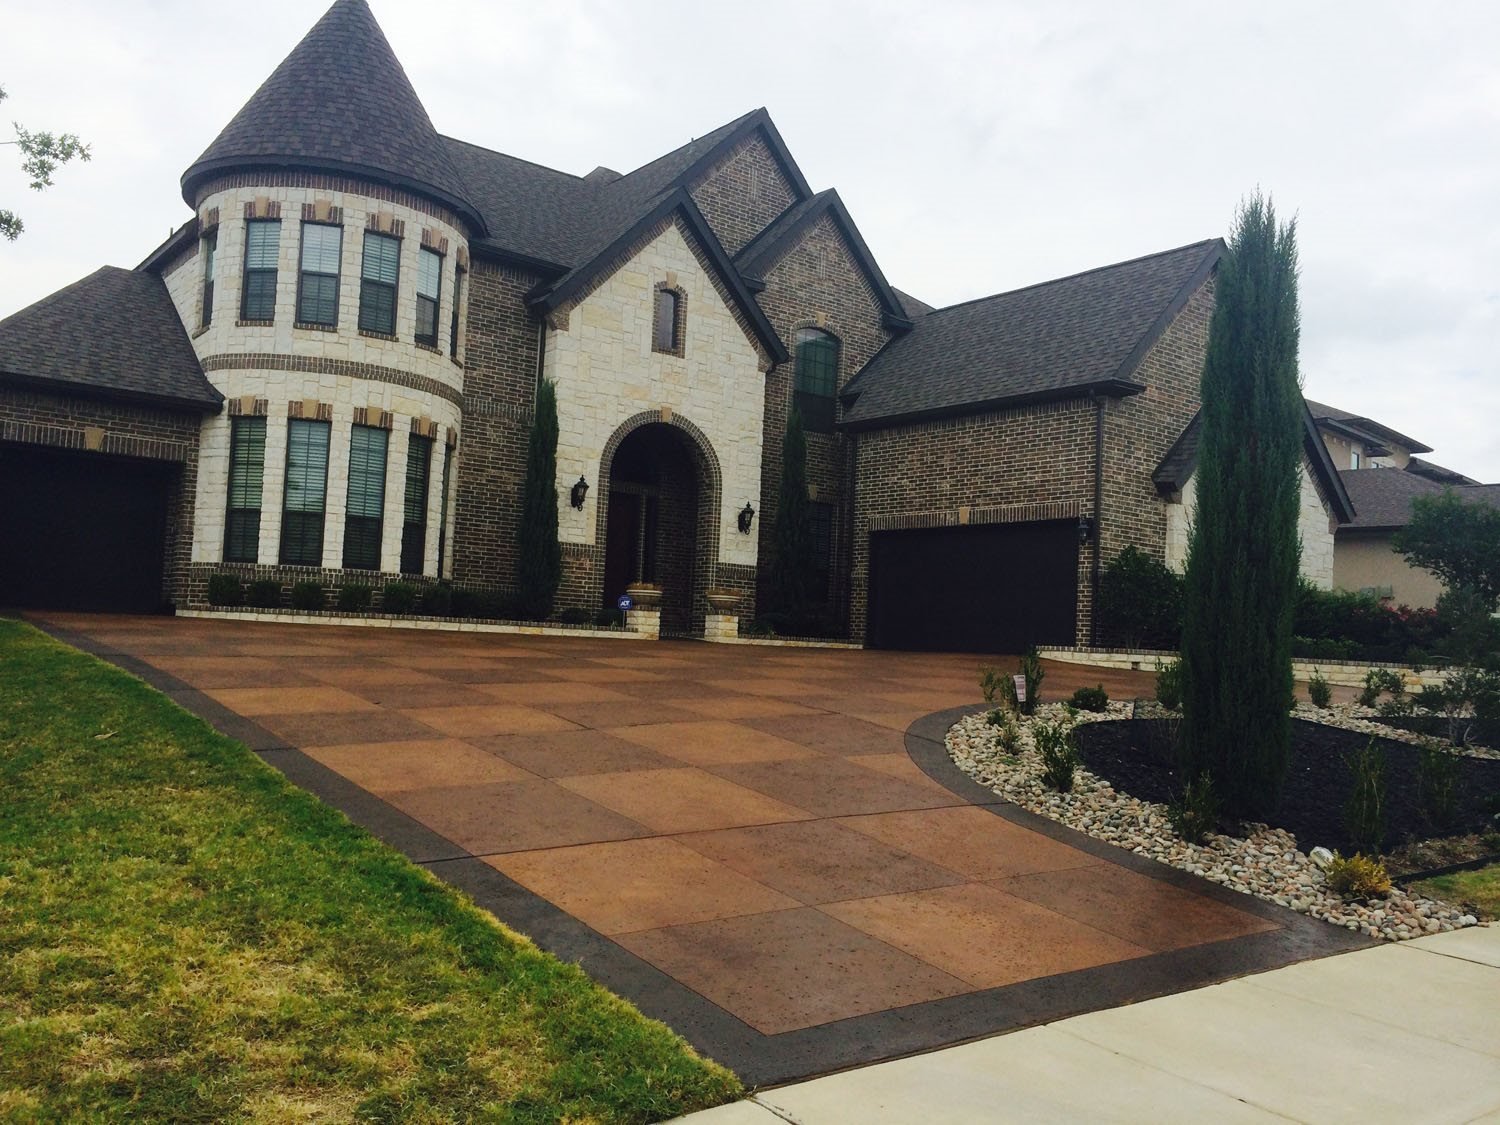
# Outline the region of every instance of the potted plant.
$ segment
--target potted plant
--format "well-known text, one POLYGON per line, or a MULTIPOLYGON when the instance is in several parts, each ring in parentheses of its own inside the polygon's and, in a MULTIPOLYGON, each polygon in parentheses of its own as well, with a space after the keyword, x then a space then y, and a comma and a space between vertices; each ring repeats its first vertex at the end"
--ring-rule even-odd
POLYGON ((626 594, 630 596, 635 606, 644 609, 656 608, 661 603, 662 589, 660 585, 653 583, 638 582, 629 584, 626 588, 626 594))
POLYGON ((730 614, 733 610, 741 596, 738 591, 725 588, 711 588, 705 591, 705 596, 711 608, 718 614, 730 614))

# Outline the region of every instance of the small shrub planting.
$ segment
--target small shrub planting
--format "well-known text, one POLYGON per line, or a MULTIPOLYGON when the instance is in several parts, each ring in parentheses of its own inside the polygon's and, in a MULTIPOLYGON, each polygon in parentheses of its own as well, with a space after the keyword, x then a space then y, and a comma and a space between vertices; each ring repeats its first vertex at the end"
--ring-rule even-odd
POLYGON ((1460 781, 1460 761, 1458 755, 1435 741, 1428 740, 1419 745, 1417 765, 1418 800, 1423 815, 1435 830, 1440 830, 1451 823, 1456 810, 1460 781))
POLYGON ((1308 693, 1311 703, 1320 710, 1330 707, 1332 695, 1331 686, 1318 669, 1314 669, 1308 683, 1308 693))
POLYGON ((557 616, 559 623, 569 625, 586 625, 591 623, 594 615, 591 611, 586 608, 577 606, 569 606, 560 611, 557 616))
POLYGON ((1168 817, 1173 829, 1184 841, 1194 844, 1201 844, 1210 832, 1216 828, 1220 814, 1220 803, 1214 791, 1211 776, 1204 774, 1186 783, 1180 796, 1168 804, 1168 817))
POLYGON ((993 704, 996 700, 996 696, 1002 686, 1003 677, 999 670, 992 666, 985 666, 980 669, 979 684, 984 702, 993 704))
POLYGON ((237 606, 242 604, 244 596, 243 586, 239 577, 231 574, 214 574, 209 577, 207 591, 208 600, 212 605, 225 606, 237 606))
POLYGON ((1388 694, 1395 698, 1402 696, 1405 691, 1405 684, 1400 674, 1392 669, 1371 668, 1367 673, 1358 698, 1360 705, 1367 707, 1375 707, 1383 694, 1388 694))
POLYGON ((594 615, 593 622, 596 626, 605 627, 619 627, 624 625, 624 612, 616 607, 609 607, 600 610, 594 615))
POLYGON ((393 614, 410 614, 415 610, 418 599, 418 588, 412 584, 396 582, 387 584, 382 591, 382 612, 393 614))
POLYGON ((1033 738, 1043 764, 1042 779, 1046 785, 1060 792, 1069 792, 1073 789, 1076 768, 1079 763, 1079 755, 1072 727, 1065 723, 1052 723, 1040 722, 1033 727, 1033 738))
POLYGON ((1098 713, 1106 711, 1108 703, 1108 696, 1101 684, 1093 687, 1081 687, 1074 692, 1070 700, 1070 705, 1079 710, 1098 713))
POLYGON ((1335 853, 1324 875, 1329 887, 1345 898, 1367 898, 1385 896, 1391 889, 1391 880, 1382 862, 1359 853, 1347 858, 1335 853))
POLYGON ((1182 695, 1181 667, 1179 661, 1172 661, 1165 664, 1158 664, 1156 678, 1156 700, 1169 711, 1177 711, 1181 709, 1182 695))
POLYGON ((1415 710, 1415 703, 1411 696, 1399 695, 1383 701, 1375 708, 1381 717, 1387 719, 1399 719, 1411 716, 1415 710))
POLYGON ((1128 648, 1138 647, 1168 649, 1177 647, 1181 637, 1183 584, 1180 574, 1131 545, 1123 551, 1104 568, 1100 578, 1099 609, 1101 629, 1108 643, 1128 648))
POLYGON ((437 584, 426 588, 421 595, 421 608, 423 613, 430 616, 446 616, 453 610, 453 588, 445 584, 437 584))
POLYGON ((324 606, 325 600, 325 589, 322 583, 309 580, 295 582, 291 590, 291 608, 307 611, 321 610, 324 606))
POLYGON ((1025 689, 1025 697, 1024 701, 1018 699, 1014 677, 1005 675, 1001 680, 1001 685, 1005 699, 1012 710, 1018 714, 1030 716, 1039 702, 1041 684, 1046 676, 1037 650, 1033 645, 1021 659, 1020 670, 1025 689))
POLYGON ((373 592, 369 586, 361 584, 346 584, 339 589, 337 600, 337 608, 342 611, 358 611, 367 610, 372 604, 373 592))
POLYGON ((250 605, 259 608, 274 608, 280 605, 282 588, 281 583, 274 579, 260 579, 249 584, 247 597, 250 605))
POLYGON ((1364 748, 1350 755, 1348 761, 1352 785, 1344 813, 1345 830, 1359 852, 1377 855, 1381 853, 1386 833, 1386 784, 1385 780, 1386 758, 1382 749, 1372 737, 1364 748))
POLYGON ((993 724, 996 728, 995 737, 997 746, 1008 755, 1014 755, 1019 747, 1019 727, 1013 715, 1007 711, 997 710, 990 714, 999 717, 998 721, 993 724))

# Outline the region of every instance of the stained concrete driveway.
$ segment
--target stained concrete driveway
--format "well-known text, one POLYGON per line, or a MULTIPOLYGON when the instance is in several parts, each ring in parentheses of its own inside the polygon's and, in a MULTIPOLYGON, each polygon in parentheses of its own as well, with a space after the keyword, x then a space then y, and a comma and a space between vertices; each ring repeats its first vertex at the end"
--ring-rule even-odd
MULTIPOLYGON (((978 702, 976 657, 174 619, 47 615, 39 623, 143 676, 558 955, 573 961, 754 1083, 783 1081, 1154 995, 1348 946, 1343 933, 1126 854, 1008 806, 958 773, 941 749, 942 733, 960 709, 978 702)), ((1052 665, 1043 691, 1052 699, 1101 680, 1113 696, 1149 693, 1149 676, 1052 665)))

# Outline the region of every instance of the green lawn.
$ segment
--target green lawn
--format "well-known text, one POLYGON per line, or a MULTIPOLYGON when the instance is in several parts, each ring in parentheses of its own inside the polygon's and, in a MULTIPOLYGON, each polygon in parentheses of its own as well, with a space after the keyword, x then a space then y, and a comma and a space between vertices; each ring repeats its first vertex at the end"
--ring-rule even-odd
POLYGON ((1413 884, 1411 889, 1454 904, 1470 904, 1477 907, 1481 917, 1500 920, 1500 864, 1492 864, 1482 868, 1435 877, 1413 884))
POLYGON ((496 922, 469 902, 138 680, 14 621, 0 619, 0 1119, 329 1120, 651 1121, 726 1101, 741 1092, 733 1074, 700 1058, 675 1034, 496 922))

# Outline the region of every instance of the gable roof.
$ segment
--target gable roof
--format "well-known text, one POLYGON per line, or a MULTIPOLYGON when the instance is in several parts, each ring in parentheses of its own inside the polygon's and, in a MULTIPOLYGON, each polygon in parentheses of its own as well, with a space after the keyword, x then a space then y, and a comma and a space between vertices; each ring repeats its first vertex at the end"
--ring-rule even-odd
POLYGON ((895 287, 891 288, 901 303, 906 313, 908 319, 914 319, 919 316, 935 311, 935 307, 895 287))
POLYGON ((1365 417, 1308 399, 1307 404, 1315 420, 1322 426, 1336 432, 1378 445, 1391 444, 1398 445, 1412 453, 1432 452, 1431 448, 1401 433, 1365 417))
POLYGON ((742 249, 735 259, 735 265, 750 282, 752 288, 763 285, 764 276, 785 254, 799 243, 807 231, 825 215, 832 219, 844 237, 880 304, 887 327, 903 330, 911 326, 902 303, 888 283, 835 189, 827 189, 791 205, 742 249))
POLYGON ((217 412, 224 398, 204 375, 162 280, 152 273, 107 266, 0 321, 0 382, 30 386, 62 394, 135 402, 198 412, 217 412))
POLYGON ((1343 470, 1340 475, 1357 509, 1357 517, 1346 526, 1349 531, 1391 531, 1405 526, 1411 521, 1413 501, 1420 496, 1440 494, 1450 490, 1467 503, 1482 502, 1500 510, 1500 485, 1446 485, 1412 473, 1390 468, 1343 470))
POLYGON ((773 362, 781 363, 789 358, 786 348, 728 257, 686 188, 678 187, 660 197, 653 207, 623 229, 588 262, 567 274, 554 285, 534 295, 530 301, 531 306, 543 314, 553 311, 587 289, 602 274, 613 267, 633 244, 664 220, 674 216, 688 227, 709 259, 710 268, 717 274, 773 362))
MULTIPOLYGON (((1319 434, 1314 418, 1305 405, 1303 413, 1303 450, 1317 480, 1323 487, 1323 496, 1330 498, 1333 513, 1341 524, 1349 524, 1355 519, 1356 507, 1344 485, 1319 434)), ((1196 470, 1201 432, 1201 410, 1193 417, 1153 472, 1153 481, 1161 495, 1168 496, 1181 491, 1196 470)))
POLYGON ((911 331, 887 344, 844 389, 844 426, 855 430, 917 419, 978 412, 1008 404, 1081 396, 1091 393, 1125 395, 1145 389, 1131 378, 1150 347, 1213 270, 1225 250, 1221 240, 1213 239, 931 312, 915 320, 911 331))
POLYGON ((1405 471, 1442 483, 1448 483, 1462 485, 1477 485, 1481 482, 1456 471, 1412 455, 1405 467, 1405 471))
POLYGON ((195 207, 197 187, 220 173, 248 168, 290 168, 327 170, 373 179, 425 196, 454 210, 480 235, 485 225, 461 177, 365 0, 337 0, 181 178, 184 200, 195 207))

